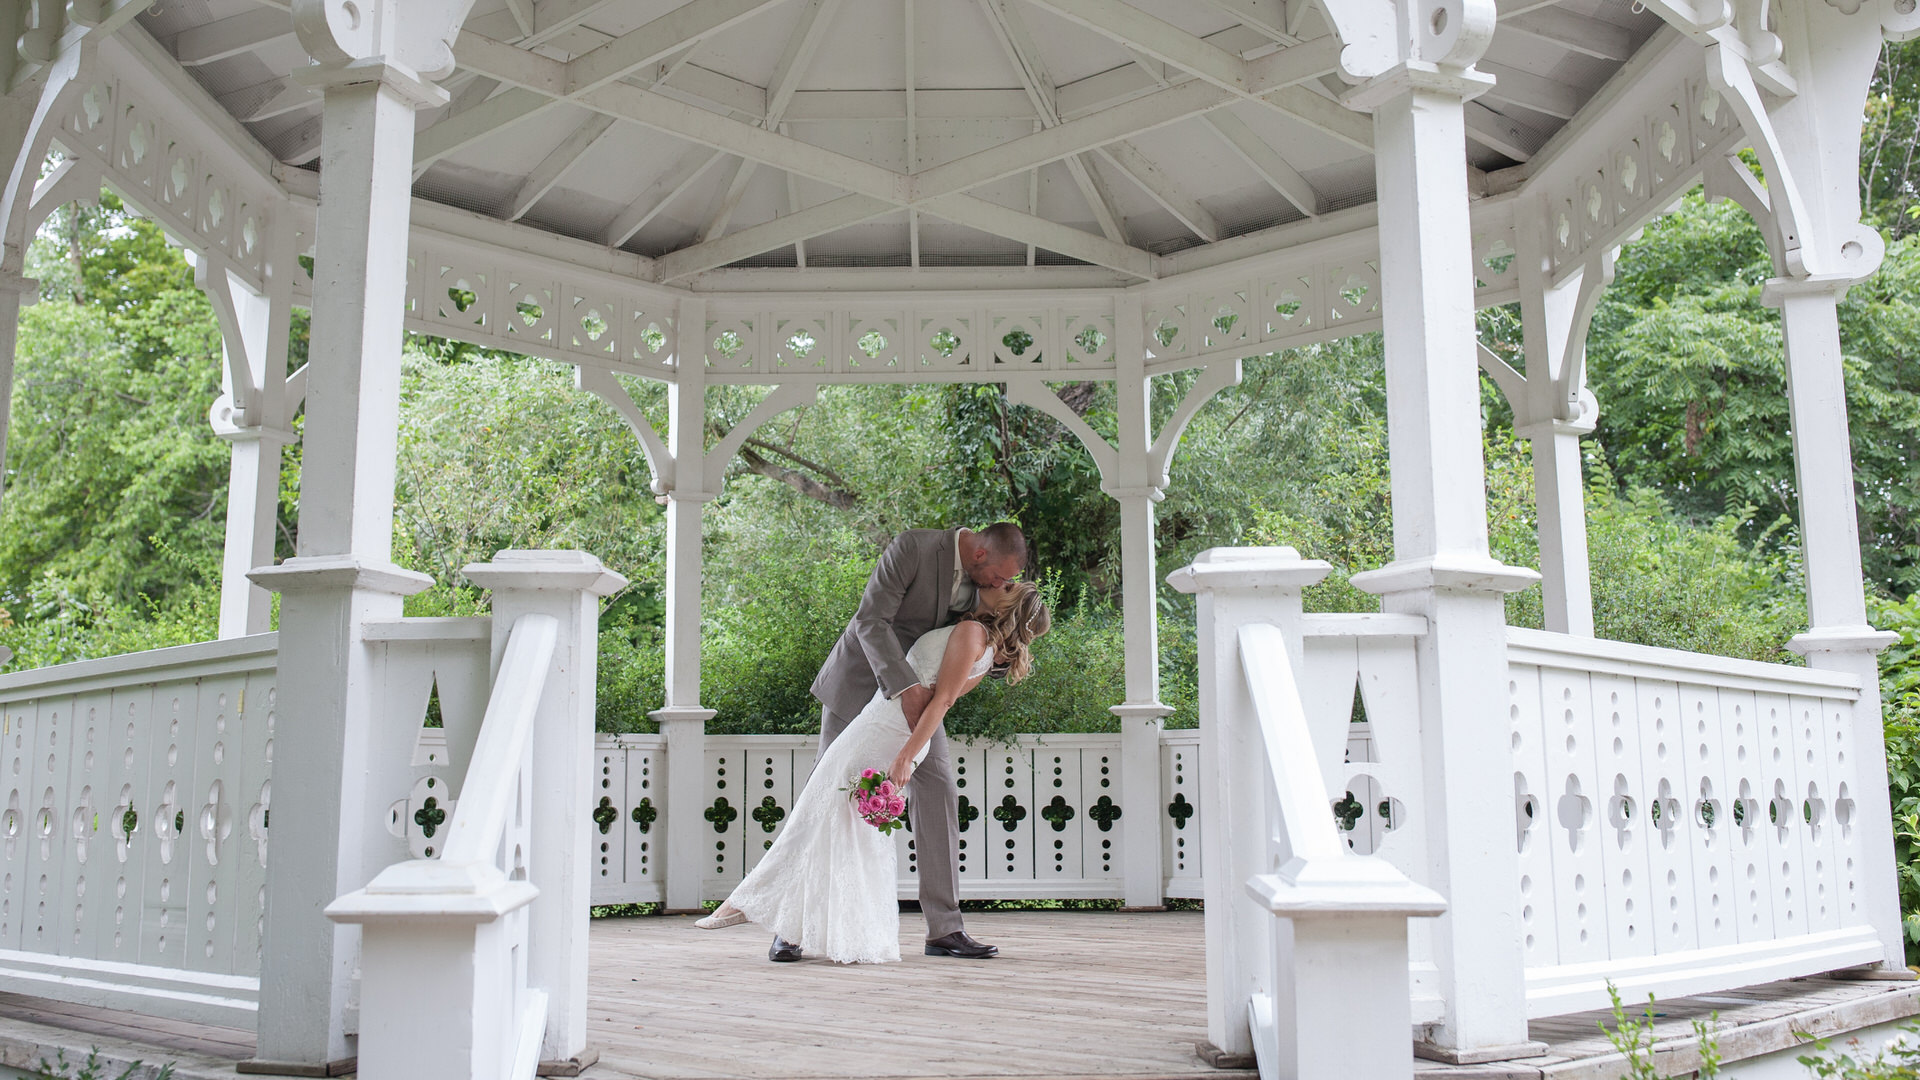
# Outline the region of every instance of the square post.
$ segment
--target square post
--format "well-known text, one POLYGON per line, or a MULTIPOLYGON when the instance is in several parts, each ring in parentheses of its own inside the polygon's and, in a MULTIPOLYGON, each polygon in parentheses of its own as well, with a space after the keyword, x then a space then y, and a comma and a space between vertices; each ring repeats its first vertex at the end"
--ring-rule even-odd
POLYGON ((1115 298, 1116 391, 1118 398, 1117 474, 1104 485, 1120 506, 1125 702, 1109 709, 1121 723, 1120 779, 1121 835, 1125 904, 1128 908, 1158 909, 1164 906, 1165 885, 1162 864, 1161 732, 1170 709, 1159 700, 1155 503, 1165 497, 1151 474, 1151 377, 1146 374, 1142 303, 1136 294, 1124 293, 1115 298))
POLYGON ((1446 1012, 1416 1053, 1463 1064, 1538 1053, 1543 1045, 1528 1040, 1519 923, 1518 861, 1510 839, 1513 808, 1497 794, 1512 784, 1505 728, 1507 670, 1503 594, 1536 581, 1536 573, 1499 564, 1488 553, 1469 208, 1464 163, 1464 101, 1485 88, 1487 77, 1409 60, 1358 89, 1351 103, 1374 112, 1395 559, 1386 567, 1354 576, 1354 585, 1382 596, 1384 611, 1426 616, 1430 630, 1416 645, 1429 846, 1426 880, 1448 903, 1431 936, 1446 1012))
POLYGON ((594 780, 598 600, 623 588, 628 581, 586 552, 503 550, 489 563, 468 565, 462 573, 473 584, 492 591, 492 669, 497 674, 512 627, 525 614, 549 614, 559 622, 556 645, 537 713, 531 748, 532 771, 528 879, 540 894, 529 910, 526 984, 548 995, 547 1026, 541 1052, 543 1062, 582 1070, 598 1056, 586 1052, 587 956, 593 839, 588 809, 594 780))
POLYGON ((1782 278, 1767 282, 1762 301, 1780 308, 1806 583, 1809 629, 1787 643, 1813 667, 1847 672, 1861 679, 1861 693, 1853 708, 1855 775, 1862 780, 1850 794, 1856 803, 1851 827, 1859 831, 1862 849, 1870 855, 1857 870, 1862 886, 1857 921, 1874 927, 1886 949, 1885 971, 1896 976, 1907 976, 1889 794, 1877 654, 1898 636, 1872 627, 1867 617, 1837 306, 1851 281, 1782 278))
POLYGON ((704 299, 688 298, 679 302, 674 383, 670 391, 669 441, 674 462, 673 487, 667 492, 665 705, 652 713, 666 744, 666 793, 663 810, 666 845, 665 907, 668 912, 695 912, 701 908, 706 848, 701 836, 701 800, 705 790, 705 722, 716 714, 700 706, 703 549, 703 506, 716 495, 705 490, 705 355, 706 305, 704 299))
POLYGON ((323 90, 323 155, 314 282, 312 362, 298 555, 279 566, 256 568, 252 580, 283 595, 278 693, 277 760, 301 764, 275 775, 274 849, 299 855, 269 864, 257 1059, 240 1064, 243 1071, 336 1075, 351 1068, 358 1050, 343 1026, 359 951, 358 926, 330 922, 322 911, 335 898, 360 889, 379 871, 406 854, 384 828, 388 802, 407 782, 407 762, 415 731, 388 719, 376 657, 364 638, 367 622, 400 618, 403 597, 431 586, 431 579, 391 563, 392 516, 413 141, 416 109, 446 102, 446 93, 397 64, 372 61, 320 65, 305 74, 323 90))

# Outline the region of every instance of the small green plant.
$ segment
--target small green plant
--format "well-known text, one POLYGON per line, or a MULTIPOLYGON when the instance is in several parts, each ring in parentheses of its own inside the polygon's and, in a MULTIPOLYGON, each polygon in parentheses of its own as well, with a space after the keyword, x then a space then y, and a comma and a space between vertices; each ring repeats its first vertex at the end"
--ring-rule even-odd
MULTIPOLYGON (((1612 1045, 1626 1060, 1628 1067, 1627 1080, 1662 1080, 1654 1064, 1654 1025, 1656 998, 1649 993, 1646 1008, 1637 1016, 1630 1016, 1615 986, 1609 980, 1608 989, 1614 1025, 1610 1030, 1603 1020, 1595 1022, 1612 1045)), ((1717 1015, 1716 1011, 1706 1020, 1694 1019, 1691 1025, 1696 1040, 1699 1063, 1692 1075, 1697 1080, 1709 1080, 1720 1075, 1721 1056, 1716 1037, 1717 1015)))
MULTIPOLYGON (((98 1047, 93 1047, 77 1073, 66 1059, 64 1049, 57 1051, 55 1061, 50 1063, 43 1056, 33 1076, 35 1080, 108 1080, 106 1073, 108 1066, 101 1062, 98 1047)), ((136 1060, 111 1080, 170 1080, 175 1066, 169 1063, 154 1069, 136 1060)))
MULTIPOLYGON (((1808 1040, 1821 1056, 1803 1055, 1796 1060, 1808 1069, 1810 1076, 1824 1080, 1920 1080, 1920 1022, 1901 1025, 1900 1034, 1895 1036, 1871 1058, 1856 1058, 1852 1053, 1831 1051, 1829 1040, 1799 1033, 1799 1037, 1808 1040)), ((1849 1044, 1857 1047, 1857 1039, 1849 1044)))

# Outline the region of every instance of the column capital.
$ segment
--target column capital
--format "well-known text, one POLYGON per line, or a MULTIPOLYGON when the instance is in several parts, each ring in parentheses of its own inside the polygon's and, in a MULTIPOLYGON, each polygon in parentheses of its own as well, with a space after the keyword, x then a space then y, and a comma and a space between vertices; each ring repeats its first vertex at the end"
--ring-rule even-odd
POLYGON ((595 556, 584 551, 507 549, 498 551, 491 562, 470 564, 462 569, 462 575, 476 586, 491 590, 524 590, 579 591, 598 597, 611 595, 628 585, 628 579, 609 569, 595 556))
POLYGON ((1819 653, 1854 652, 1876 654, 1900 639, 1898 633, 1883 631, 1864 624, 1855 626, 1835 626, 1815 628, 1792 637, 1787 644, 1789 650, 1804 657, 1819 653))
POLYGON ((1128 703, 1110 706, 1108 711, 1123 721, 1132 720, 1158 720, 1172 714, 1176 709, 1157 701, 1152 702, 1128 703))
POLYGON ((1441 589, 1454 591, 1504 593, 1517 592, 1540 580, 1540 573, 1527 568, 1509 566, 1487 556, 1455 556, 1442 555, 1408 560, 1397 560, 1381 568, 1353 575, 1350 580, 1355 587, 1376 595, 1383 595, 1441 589))
POLYGON ((1214 548, 1201 552, 1192 564, 1170 573, 1166 581, 1177 590, 1188 594, 1226 590, 1277 587, 1303 588, 1320 582, 1332 572, 1331 564, 1322 560, 1303 560, 1295 548, 1278 546, 1245 548, 1214 548))
POLYGON ((256 568, 247 575, 254 583, 270 591, 285 594, 324 589, 350 589, 404 596, 412 595, 430 588, 434 583, 432 578, 385 561, 376 561, 352 555, 325 555, 321 556, 296 556, 276 565, 256 568))
POLYGON ((23 301, 30 303, 29 297, 37 300, 40 284, 37 279, 30 278, 8 269, 0 269, 0 292, 11 292, 21 297, 23 301))
POLYGON ((684 490, 677 488, 670 488, 666 491, 656 496, 656 500, 664 505, 677 502, 684 503, 702 504, 713 501, 718 498, 718 493, 695 490, 684 490))
POLYGON ((679 722, 694 722, 703 723, 717 716, 717 710, 699 707, 677 706, 668 706, 647 712, 647 716, 663 726, 669 724, 679 722))
POLYGON ((1597 414, 1583 414, 1579 420, 1567 420, 1556 418, 1522 424, 1514 428, 1514 435, 1519 438, 1530 439, 1553 435, 1571 435, 1577 437, 1584 437, 1593 433, 1597 427, 1597 414))
POLYGON ((294 83, 314 88, 324 93, 331 89, 375 84, 392 92, 417 110, 433 108, 445 105, 451 100, 449 92, 411 69, 380 57, 353 60, 339 64, 312 66, 296 70, 290 78, 294 83))
POLYGON ((1157 485, 1139 485, 1131 486, 1111 485, 1103 483, 1101 487, 1102 492, 1110 497, 1122 500, 1130 498, 1144 498, 1156 503, 1164 501, 1166 489, 1157 485))
POLYGON ((1813 296, 1831 296, 1837 304, 1851 287, 1864 281, 1873 275, 1871 270, 1863 274, 1834 274, 1779 277, 1769 279, 1763 285, 1760 298, 1764 306, 1778 308, 1790 297, 1813 296))
POLYGON ((1395 98, 1418 91, 1454 96, 1463 102, 1477 97, 1494 87, 1495 79, 1470 67, 1454 69, 1419 60, 1407 60, 1375 76, 1344 94, 1341 100, 1351 110, 1370 113, 1395 98))

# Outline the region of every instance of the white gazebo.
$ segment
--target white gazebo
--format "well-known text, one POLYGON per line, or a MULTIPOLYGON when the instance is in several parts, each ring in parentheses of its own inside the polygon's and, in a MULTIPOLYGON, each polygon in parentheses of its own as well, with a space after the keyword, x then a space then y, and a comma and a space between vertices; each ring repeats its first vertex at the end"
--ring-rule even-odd
POLYGON ((1857 148, 1865 95, 1883 39, 1920 33, 1914 0, 292 0, 4 0, 0 297, 0 404, 8 394, 25 248, 52 208, 112 188, 186 247, 223 326, 228 377, 209 420, 233 450, 220 641, 0 677, 0 972, 25 994, 258 1031, 250 1072, 487 1078, 577 1068, 586 1058, 587 903, 647 899, 683 911, 720 896, 754 858, 811 762, 808 741, 707 736, 700 691, 701 517, 744 438, 832 383, 990 381, 1076 432, 1121 506, 1127 685, 1119 735, 968 750, 989 831, 964 875, 967 896, 1206 898, 1208 1039, 1220 1064, 1257 1058, 1267 1076, 1410 1076, 1412 1056, 1460 1064, 1539 1054, 1527 1022, 1604 1004, 1607 986, 1668 997, 1835 971, 1905 978, 1874 654, 1863 598, 1835 304, 1880 263, 1881 239, 1858 221, 1857 148), (1584 385, 1583 339, 1619 246, 1698 182, 1749 210, 1771 244, 1785 335, 1811 627, 1791 643, 1807 667, 1766 665, 1593 639, 1578 445, 1600 408, 1584 385), (402 328, 566 362, 631 425, 668 512, 666 695, 656 738, 592 734, 596 601, 621 581, 584 552, 504 552, 464 576, 493 594, 488 619, 402 619, 401 599, 431 582, 390 562, 402 328), (1211 551, 1171 580, 1200 597, 1201 731, 1163 733, 1156 671, 1154 517, 1183 428, 1249 356, 1371 330, 1384 330, 1396 560, 1354 581, 1383 599, 1378 615, 1304 615, 1299 590, 1329 571, 1284 549, 1211 551), (1506 567, 1488 556, 1478 403, 1480 372, 1497 382, 1534 450, 1542 567, 1506 567), (279 454, 307 408, 298 556, 272 565, 279 454), (1476 343, 1475 309, 1518 302, 1524 320, 1524 374, 1476 343), (767 386, 752 416, 710 447, 701 420, 711 384, 767 386), (1107 442, 1055 394, 1055 383, 1112 380, 1119 439, 1107 442), (1548 630, 1507 628, 1502 595, 1542 580, 1548 630), (312 308, 311 365, 282 377, 292 307, 312 308), (1148 408, 1155 377, 1202 372, 1158 430, 1148 408), (671 416, 658 431, 617 375, 667 383, 671 416), (1328 802, 1360 793, 1343 835, 1328 802), (430 691, 447 727, 421 736, 430 691), (1356 684, 1372 721, 1348 724, 1356 684))

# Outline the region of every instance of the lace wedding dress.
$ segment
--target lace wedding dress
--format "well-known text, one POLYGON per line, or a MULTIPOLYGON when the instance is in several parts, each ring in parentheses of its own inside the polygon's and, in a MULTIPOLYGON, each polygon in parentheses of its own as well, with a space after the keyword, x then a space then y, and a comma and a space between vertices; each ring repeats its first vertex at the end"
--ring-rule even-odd
MULTIPOLYGON (((887 770, 912 733, 899 703, 878 692, 820 758, 773 846, 728 899, 753 922, 800 946, 804 953, 844 963, 894 962, 900 960, 895 840, 857 817, 848 790, 865 769, 887 770)), ((906 656, 925 687, 934 684, 953 626, 932 630, 916 641, 906 656)), ((968 679, 986 673, 993 658, 989 647, 972 666, 968 679)), ((927 751, 922 747, 916 765, 927 751)))

